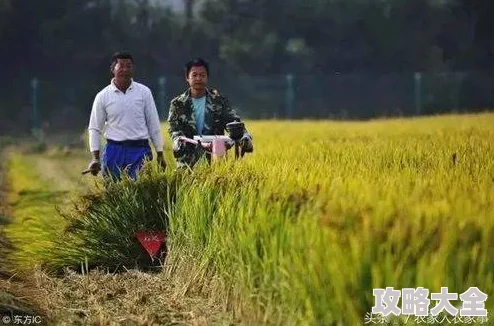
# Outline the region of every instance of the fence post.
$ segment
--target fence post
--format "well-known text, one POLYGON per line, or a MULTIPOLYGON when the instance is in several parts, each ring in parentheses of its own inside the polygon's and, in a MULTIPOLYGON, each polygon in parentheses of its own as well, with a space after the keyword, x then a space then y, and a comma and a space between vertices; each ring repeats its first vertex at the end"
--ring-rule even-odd
POLYGON ((39 83, 38 79, 35 77, 31 80, 32 100, 32 129, 35 133, 39 128, 39 124, 38 99, 38 89, 39 83))
POLYGON ((294 76, 291 74, 287 74, 286 77, 287 86, 286 91, 286 106, 285 110, 286 110, 285 114, 287 119, 291 119, 293 116, 294 108, 295 94, 293 84, 294 76))
POLYGON ((161 76, 158 81, 159 83, 159 104, 160 108, 158 111, 160 114, 160 119, 164 121, 167 117, 165 116, 167 115, 166 108, 166 81, 167 81, 165 76, 161 76))
POLYGON ((461 72, 457 72, 456 74, 455 72, 455 85, 454 110, 453 108, 454 113, 458 113, 460 110, 461 89, 465 77, 465 73, 461 72))
POLYGON ((414 75, 415 85, 414 83, 415 103, 415 114, 419 116, 422 112, 422 73, 418 72, 417 71, 414 75))

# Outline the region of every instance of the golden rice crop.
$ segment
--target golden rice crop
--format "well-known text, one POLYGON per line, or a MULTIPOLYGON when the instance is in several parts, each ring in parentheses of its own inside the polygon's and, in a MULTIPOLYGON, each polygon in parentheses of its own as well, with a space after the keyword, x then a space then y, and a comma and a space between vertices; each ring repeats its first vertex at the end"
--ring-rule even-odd
MULTIPOLYGON (((186 291, 191 288, 200 289, 246 317, 271 323, 302 325, 361 324, 374 303, 373 288, 425 287, 436 293, 445 285, 452 292, 462 293, 473 285, 491 296, 494 290, 494 114, 479 114, 407 119, 378 120, 367 122, 289 121, 246 122, 254 138, 254 153, 237 162, 231 160, 211 166, 199 165, 190 173, 149 171, 143 179, 135 183, 123 182, 115 186, 111 200, 94 200, 92 214, 74 213, 75 219, 87 219, 82 234, 86 245, 58 245, 34 258, 42 261, 53 260, 55 269, 70 265, 85 255, 98 258, 107 254, 122 260, 114 235, 123 226, 127 229, 137 228, 145 211, 148 220, 169 218, 169 243, 171 250, 164 271, 184 280, 186 291), (105 216, 111 219, 112 226, 103 222, 105 216), (155 205, 157 196, 163 201, 163 205, 155 205), (105 247, 106 238, 112 239, 111 246, 105 247)), ((50 239, 61 239, 58 228, 54 228, 50 239)), ((129 244, 122 240, 122 252, 127 252, 129 244)), ((12 236, 22 232, 14 223, 12 236)), ((492 300, 487 300, 486 308, 493 309, 492 300)), ((53 218, 50 223, 62 223, 62 219, 53 218)), ((167 157, 172 167, 171 154, 168 147, 167 157)))

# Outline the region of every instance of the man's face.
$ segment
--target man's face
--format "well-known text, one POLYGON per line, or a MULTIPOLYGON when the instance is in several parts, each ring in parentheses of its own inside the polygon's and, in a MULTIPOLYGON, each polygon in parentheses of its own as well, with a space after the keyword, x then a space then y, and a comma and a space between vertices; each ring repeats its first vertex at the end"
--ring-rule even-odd
POLYGON ((193 66, 190 71, 187 77, 187 79, 189 86, 195 90, 202 90, 207 86, 208 78, 207 72, 204 66, 193 66))
POLYGON ((128 80, 132 78, 133 68, 133 64, 131 60, 132 59, 117 59, 117 62, 113 70, 113 75, 114 73, 115 78, 119 79, 128 80))

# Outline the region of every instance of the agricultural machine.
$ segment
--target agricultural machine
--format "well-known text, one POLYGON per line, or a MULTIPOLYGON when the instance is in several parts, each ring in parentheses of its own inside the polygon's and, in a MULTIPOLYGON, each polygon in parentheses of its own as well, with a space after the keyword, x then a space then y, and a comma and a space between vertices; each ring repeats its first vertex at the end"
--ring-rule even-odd
MULTIPOLYGON (((241 122, 232 122, 225 125, 229 136, 221 135, 211 135, 195 136, 192 138, 181 136, 177 138, 177 146, 187 143, 202 147, 203 150, 211 154, 211 160, 214 162, 226 158, 229 149, 234 148, 235 154, 235 159, 242 158, 244 154, 252 152, 252 148, 245 148, 241 142, 244 132, 244 124, 241 122)), ((166 258, 167 251, 166 238, 166 233, 163 231, 141 231, 136 234, 136 238, 147 253, 152 262, 158 261, 161 262, 166 258)))
POLYGON ((212 161, 220 160, 227 156, 227 151, 233 147, 235 152, 235 158, 237 159, 243 157, 245 153, 252 152, 252 149, 247 149, 240 143, 244 133, 244 124, 241 122, 231 122, 226 125, 226 128, 229 134, 228 136, 220 135, 211 135, 195 136, 191 139, 183 136, 178 137, 177 143, 178 147, 185 143, 189 143, 198 146, 202 147, 202 149, 211 154, 212 161))
MULTIPOLYGON (((232 122, 225 125, 229 136, 223 135, 211 135, 195 136, 191 138, 181 136, 177 140, 176 146, 181 146, 187 143, 200 147, 207 153, 211 154, 211 161, 215 162, 226 158, 229 149, 234 148, 235 155, 235 159, 242 158, 245 153, 249 153, 253 151, 252 147, 247 149, 241 142, 244 132, 244 124, 241 122, 232 122)), ((138 231, 135 235, 137 240, 145 251, 153 264, 163 262, 167 254, 166 231, 138 231)), ((87 169, 83 174, 90 172, 87 169)))

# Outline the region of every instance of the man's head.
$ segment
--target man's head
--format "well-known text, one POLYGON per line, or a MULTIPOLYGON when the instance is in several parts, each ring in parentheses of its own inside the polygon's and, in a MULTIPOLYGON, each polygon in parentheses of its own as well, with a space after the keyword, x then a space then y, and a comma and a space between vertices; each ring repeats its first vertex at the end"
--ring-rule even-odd
POLYGON ((188 62, 185 67, 186 79, 190 87, 196 91, 203 91, 207 85, 208 81, 209 73, 209 65, 206 61, 201 58, 197 58, 188 62))
POLYGON ((112 56, 110 69, 115 78, 120 81, 128 81, 132 78, 133 72, 133 58, 131 54, 127 52, 117 52, 112 56))

